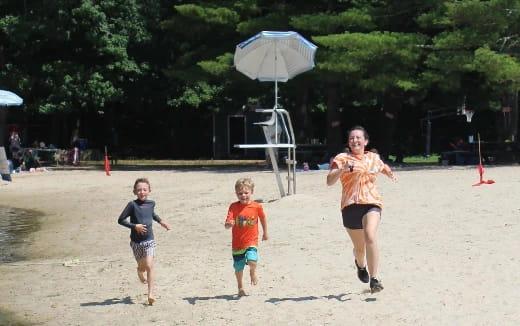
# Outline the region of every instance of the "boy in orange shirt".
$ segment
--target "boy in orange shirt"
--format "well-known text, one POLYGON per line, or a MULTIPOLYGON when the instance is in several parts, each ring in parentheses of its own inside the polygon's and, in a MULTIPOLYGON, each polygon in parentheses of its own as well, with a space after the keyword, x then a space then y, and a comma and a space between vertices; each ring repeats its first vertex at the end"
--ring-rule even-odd
POLYGON ((226 229, 232 228, 232 253, 234 264, 235 274, 238 286, 238 296, 242 296, 246 295, 243 285, 243 271, 246 264, 249 266, 251 283, 253 286, 258 283, 256 272, 258 257, 257 251, 259 234, 258 227, 259 221, 262 226, 263 233, 262 240, 268 240, 267 227, 267 220, 261 204, 252 200, 254 189, 254 184, 252 180, 248 178, 241 178, 235 182, 235 191, 238 201, 231 204, 228 211, 225 226, 226 229))

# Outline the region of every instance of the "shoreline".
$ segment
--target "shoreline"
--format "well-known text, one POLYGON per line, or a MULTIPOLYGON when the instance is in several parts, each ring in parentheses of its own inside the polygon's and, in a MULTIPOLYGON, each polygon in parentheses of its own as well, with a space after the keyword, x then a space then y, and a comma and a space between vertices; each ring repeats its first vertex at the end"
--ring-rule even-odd
POLYGON ((24 248, 31 245, 26 239, 30 238, 31 234, 39 230, 40 226, 39 221, 41 217, 45 213, 34 210, 15 208, 3 205, 0 208, 0 221, 3 226, 3 231, 1 232, 0 243, 2 252, 0 254, 0 264, 14 262, 22 261, 28 258, 24 256, 25 249, 24 248))
POLYGON ((2 308, 0 308, 0 325, 15 326, 28 326, 35 325, 32 323, 28 323, 24 321, 15 313, 11 311, 6 310, 2 308))
POLYGON ((513 279, 505 283, 500 276, 505 268, 512 274, 520 272, 516 250, 520 231, 517 201, 512 195, 520 189, 517 166, 486 166, 484 179, 494 179, 496 184, 471 187, 479 179, 475 166, 419 169, 394 168, 400 182, 395 184, 380 174, 377 182, 385 202, 378 238, 381 251, 380 275, 386 290, 372 296, 356 277, 351 245, 342 227, 339 209, 340 186, 325 186, 326 171, 301 172, 297 173, 297 194, 280 199, 274 173, 260 169, 200 169, 114 170, 110 177, 101 170, 72 170, 20 175, 13 175, 13 182, 0 187, 0 204, 23 209, 36 209, 45 213, 40 218, 41 228, 29 236, 31 245, 23 250, 29 259, 20 262, 0 264, 1 310, 29 325, 140 325, 147 324, 166 325, 321 324, 342 325, 363 322, 376 325, 423 325, 456 324, 463 326, 489 324, 514 325, 520 318, 516 306, 520 301, 510 288, 516 288, 520 281, 513 279), (236 200, 233 189, 235 180, 246 175, 255 181, 255 199, 262 202, 267 215, 270 239, 259 244, 259 285, 246 285, 248 296, 238 299, 230 249, 231 234, 222 226, 229 204, 236 200), (174 228, 167 232, 155 224, 154 231, 158 245, 156 260, 156 305, 146 305, 146 287, 139 283, 129 243, 129 231, 117 224, 117 217, 128 201, 133 200, 132 187, 135 178, 147 176, 152 184, 151 199, 157 202, 156 212, 174 228), (252 306, 258 307, 243 315, 243 310, 252 306), (403 279, 403 268, 412 272, 403 279))

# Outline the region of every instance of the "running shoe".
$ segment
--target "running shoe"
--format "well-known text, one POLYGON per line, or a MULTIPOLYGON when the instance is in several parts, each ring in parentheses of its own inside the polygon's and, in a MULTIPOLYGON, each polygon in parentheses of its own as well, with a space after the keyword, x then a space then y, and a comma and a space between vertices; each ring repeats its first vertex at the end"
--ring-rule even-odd
POLYGON ((357 275, 360 281, 364 283, 368 283, 369 281, 369 275, 367 270, 366 267, 359 267, 357 263, 357 260, 355 260, 355 264, 357 269, 357 275))
POLYGON ((374 293, 379 292, 384 289, 384 288, 380 281, 379 281, 375 278, 371 278, 370 281, 370 287, 371 293, 374 293))

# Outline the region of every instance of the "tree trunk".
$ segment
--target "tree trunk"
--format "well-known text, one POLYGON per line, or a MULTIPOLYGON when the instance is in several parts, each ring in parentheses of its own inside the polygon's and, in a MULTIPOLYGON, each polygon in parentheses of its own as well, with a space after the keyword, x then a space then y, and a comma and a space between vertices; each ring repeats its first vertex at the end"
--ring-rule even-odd
POLYGON ((518 141, 518 127, 519 113, 518 109, 519 104, 518 91, 513 95, 513 100, 511 116, 511 122, 510 139, 513 141, 518 141))
POLYGON ((5 127, 6 123, 7 107, 0 107, 0 179, 6 181, 12 181, 10 174, 10 168, 7 159, 6 151, 4 146, 5 140, 6 129, 5 127))
POLYGON ((308 100, 309 96, 308 91, 308 83, 304 83, 301 89, 302 91, 298 93, 298 98, 297 96, 294 115, 292 115, 293 125, 294 125, 296 142, 299 143, 306 143, 308 138, 310 138, 310 133, 313 128, 309 117, 308 106, 308 100))
MULTIPOLYGON (((394 134, 399 116, 399 114, 402 109, 402 97, 399 93, 390 91, 390 92, 384 95, 383 102, 383 113, 380 119, 379 138, 377 142, 377 149, 379 153, 384 160, 387 160, 393 150, 394 134)), ((403 156, 398 153, 398 156, 403 156)))
POLYGON ((510 140, 515 141, 517 140, 518 124, 518 92, 514 93, 510 93, 505 95, 502 100, 502 110, 501 119, 504 123, 498 124, 497 136, 499 134, 498 141, 510 140))
POLYGON ((5 146, 5 135, 7 134, 6 129, 6 121, 7 111, 7 107, 1 107, 0 105, 0 146, 5 146))
POLYGON ((346 141, 342 139, 342 129, 341 118, 338 106, 338 83, 332 83, 327 86, 325 91, 327 95, 327 151, 329 156, 334 156, 339 153, 343 151, 346 141))

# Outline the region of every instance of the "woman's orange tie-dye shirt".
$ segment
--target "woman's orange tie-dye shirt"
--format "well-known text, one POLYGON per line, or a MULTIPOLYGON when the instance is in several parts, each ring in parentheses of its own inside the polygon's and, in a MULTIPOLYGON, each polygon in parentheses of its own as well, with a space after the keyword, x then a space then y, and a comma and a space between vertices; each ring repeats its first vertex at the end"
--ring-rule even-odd
POLYGON ((382 199, 377 190, 376 182, 376 175, 382 171, 385 165, 378 154, 367 151, 363 155, 355 156, 350 153, 339 153, 333 160, 332 167, 336 166, 340 169, 345 168, 339 177, 342 185, 342 192, 341 209, 352 204, 372 204, 382 208, 382 199))

